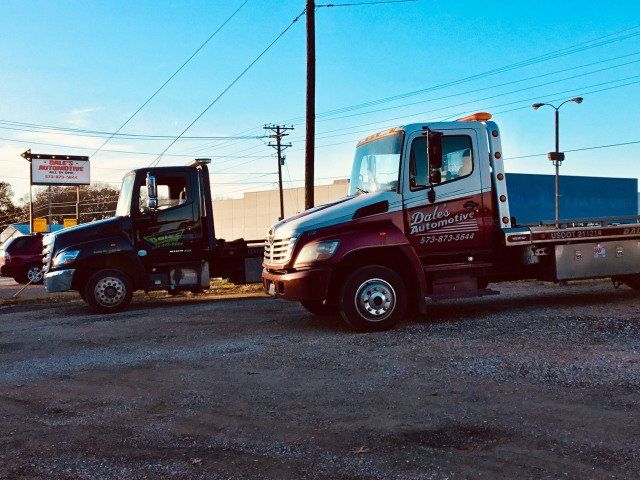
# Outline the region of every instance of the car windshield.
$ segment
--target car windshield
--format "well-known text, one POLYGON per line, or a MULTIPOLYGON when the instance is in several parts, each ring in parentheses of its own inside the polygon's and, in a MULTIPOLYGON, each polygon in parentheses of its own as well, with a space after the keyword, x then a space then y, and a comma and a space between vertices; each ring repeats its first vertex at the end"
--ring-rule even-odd
POLYGON ((393 191, 397 189, 398 184, 401 153, 404 136, 404 132, 398 132, 359 145, 356 149, 354 161, 350 180, 349 193, 351 195, 384 191, 393 191))
POLYGON ((131 173, 126 175, 123 179, 121 187, 117 205, 115 215, 120 217, 129 216, 130 214, 132 195, 135 179, 135 174, 131 173))

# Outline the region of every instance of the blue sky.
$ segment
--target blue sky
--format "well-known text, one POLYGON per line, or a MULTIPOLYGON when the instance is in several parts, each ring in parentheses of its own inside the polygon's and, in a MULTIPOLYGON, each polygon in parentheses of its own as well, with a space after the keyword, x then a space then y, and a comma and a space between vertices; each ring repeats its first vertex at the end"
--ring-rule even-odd
MULTIPOLYGON (((566 149, 640 140, 640 70, 640 1, 619 1, 614 5, 596 1, 531 2, 420 0, 414 3, 362 7, 322 8, 317 11, 317 113, 328 111, 442 84, 636 27, 605 39, 611 42, 597 47, 585 42, 581 51, 521 68, 366 108, 317 119, 316 173, 320 184, 348 174, 354 143, 366 134, 407 122, 430 120, 478 110, 497 112, 494 118, 502 128, 505 157, 547 152, 553 145, 553 111, 524 108, 534 101, 585 95, 583 105, 568 104, 562 111, 561 148, 566 149)), ((241 0, 164 2, 13 1, 0 2, 0 120, 113 131, 241 4, 241 0)), ((123 131, 130 133, 170 135, 179 133, 303 9, 304 0, 252 0, 123 131)), ((305 76, 305 31, 303 17, 193 128, 187 135, 261 134, 261 124, 277 122, 295 123, 284 177, 299 186, 303 175, 304 126, 298 119, 304 112, 305 76)), ((214 161, 214 188, 217 195, 239 195, 244 190, 269 188, 276 179, 274 153, 259 140, 205 141, 179 141, 169 153, 200 156, 230 155, 214 161)), ((0 145, 0 169, 20 196, 27 192, 28 169, 18 154, 29 147, 38 152, 83 154, 91 151, 34 144, 38 142, 90 148, 99 146, 101 139, 0 128, 0 145)), ((640 177, 639 145, 567 154, 563 174, 640 177)), ((92 159, 93 181, 117 182, 126 169, 146 166, 154 157, 102 152, 92 159)), ((552 173, 552 167, 544 157, 506 161, 508 172, 552 173)), ((138 141, 113 139, 107 148, 151 153, 163 150, 169 141, 138 141)), ((165 157, 161 164, 186 163, 186 157, 165 157)))

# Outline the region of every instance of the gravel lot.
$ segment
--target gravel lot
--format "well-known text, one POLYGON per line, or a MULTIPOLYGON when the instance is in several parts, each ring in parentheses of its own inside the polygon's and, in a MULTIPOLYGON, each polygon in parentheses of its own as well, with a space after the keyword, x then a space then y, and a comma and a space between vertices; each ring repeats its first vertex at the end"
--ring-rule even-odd
POLYGON ((261 298, 218 299, 190 297, 172 299, 138 298, 130 311, 111 316, 91 315, 79 301, 52 304, 35 301, 0 306, 0 478, 120 479, 155 478, 186 479, 268 478, 377 479, 542 478, 640 478, 640 331, 639 294, 624 288, 616 290, 607 282, 588 282, 563 287, 529 282, 499 285, 502 296, 434 304, 429 318, 411 319, 392 331, 374 334, 352 334, 337 320, 312 317, 296 304, 261 298))

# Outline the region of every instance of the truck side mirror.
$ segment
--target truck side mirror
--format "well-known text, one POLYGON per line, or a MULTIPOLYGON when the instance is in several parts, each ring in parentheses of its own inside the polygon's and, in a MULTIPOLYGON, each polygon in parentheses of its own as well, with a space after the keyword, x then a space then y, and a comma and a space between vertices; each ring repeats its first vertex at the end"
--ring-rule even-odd
POLYGON ((147 203, 147 208, 151 209, 155 209, 158 207, 157 190, 156 178, 147 171, 146 184, 148 198, 147 203))
POLYGON ((442 166, 442 133, 429 130, 428 135, 428 151, 429 173, 429 182, 433 185, 438 184, 442 182, 441 170, 442 166))

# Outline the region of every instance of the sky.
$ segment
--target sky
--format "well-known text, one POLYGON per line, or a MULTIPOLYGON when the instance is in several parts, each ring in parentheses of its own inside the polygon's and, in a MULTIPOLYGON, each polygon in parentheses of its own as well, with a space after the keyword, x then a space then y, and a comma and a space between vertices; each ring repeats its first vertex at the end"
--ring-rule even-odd
MULTIPOLYGON (((584 96, 585 102, 562 107, 560 144, 563 151, 640 140, 640 1, 592 1, 532 2, 420 0, 408 3, 316 9, 317 96, 316 183, 325 183, 348 176, 355 143, 368 134, 401 124, 458 117, 476 111, 490 111, 501 128, 506 168, 508 172, 553 173, 553 167, 545 156, 508 159, 546 152, 553 149, 553 110, 531 110, 530 103, 584 96), (375 104, 361 109, 352 107, 371 102, 375 104)), ((11 122, 113 132, 245 1, 50 1, 4 0, 0 5, 0 178, 11 183, 18 198, 28 193, 28 167, 19 154, 29 148, 38 153, 89 155, 105 140, 67 131, 26 128, 11 122)), ((304 0, 250 0, 190 62, 124 129, 124 133, 172 136, 181 133, 304 9, 304 0)), ((304 156, 305 54, 305 17, 301 18, 235 83, 185 135, 190 136, 262 136, 267 122, 293 125, 284 173, 287 187, 302 185, 304 156)), ((277 163, 264 138, 212 140, 183 139, 171 147, 159 165, 181 165, 196 157, 212 157, 214 196, 242 196, 242 192, 275 187, 277 163)), ((126 170, 148 166, 171 141, 167 139, 139 140, 113 138, 104 149, 143 153, 100 152, 91 158, 92 181, 117 185, 126 170)), ((561 174, 640 178, 639 144, 568 153, 561 174)))

